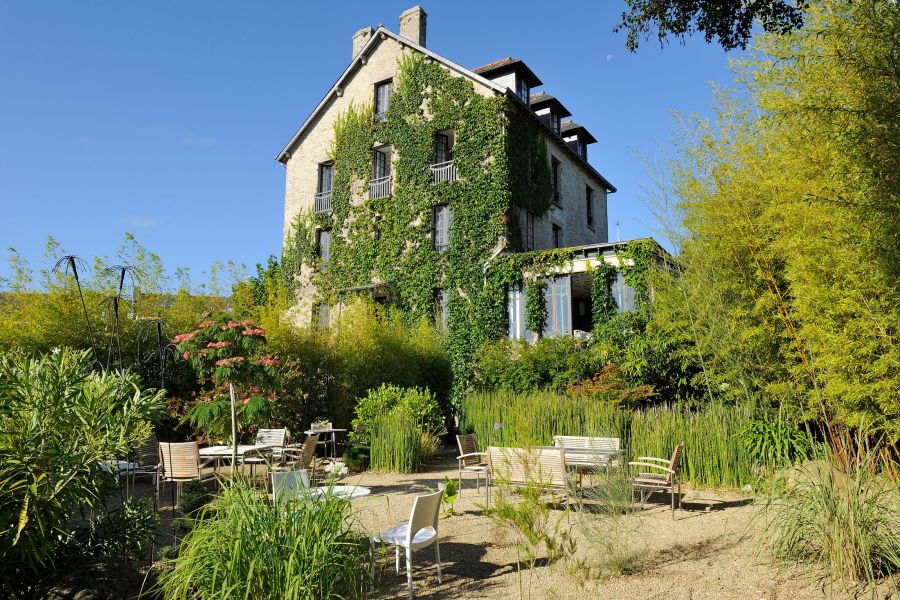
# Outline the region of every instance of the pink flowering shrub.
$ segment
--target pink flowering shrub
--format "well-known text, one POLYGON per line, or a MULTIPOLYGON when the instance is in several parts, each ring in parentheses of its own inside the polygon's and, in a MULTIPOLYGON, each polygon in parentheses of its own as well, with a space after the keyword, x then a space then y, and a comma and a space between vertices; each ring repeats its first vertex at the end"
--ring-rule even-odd
POLYGON ((230 436, 230 402, 229 383, 235 387, 239 424, 244 432, 249 433, 261 426, 269 426, 272 416, 272 406, 276 398, 276 389, 281 385, 281 360, 265 354, 266 346, 265 331, 250 320, 235 321, 226 316, 201 321, 193 331, 176 335, 172 340, 182 358, 189 362, 197 376, 201 391, 191 402, 183 420, 205 432, 207 436, 224 439, 230 436))

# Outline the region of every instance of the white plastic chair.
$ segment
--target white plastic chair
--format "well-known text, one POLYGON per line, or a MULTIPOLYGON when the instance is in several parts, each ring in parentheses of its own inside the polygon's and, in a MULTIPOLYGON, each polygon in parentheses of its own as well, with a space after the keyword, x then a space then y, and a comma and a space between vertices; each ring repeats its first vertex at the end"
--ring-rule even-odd
MULTIPOLYGON (((442 582, 438 533, 439 515, 443 489, 433 493, 415 497, 409 521, 395 525, 387 531, 371 538, 373 545, 377 542, 396 546, 396 568, 398 575, 400 571, 400 547, 404 548, 406 552, 406 568, 409 599, 413 599, 412 574, 412 552, 434 544, 438 583, 442 582)), ((373 560, 372 567, 372 578, 374 582, 375 569, 373 560)))
POLYGON ((308 471, 304 469, 301 470, 281 472, 277 471, 273 471, 269 473, 269 478, 273 496, 273 502, 276 504, 282 504, 291 500, 299 499, 306 496, 310 487, 310 481, 308 471))

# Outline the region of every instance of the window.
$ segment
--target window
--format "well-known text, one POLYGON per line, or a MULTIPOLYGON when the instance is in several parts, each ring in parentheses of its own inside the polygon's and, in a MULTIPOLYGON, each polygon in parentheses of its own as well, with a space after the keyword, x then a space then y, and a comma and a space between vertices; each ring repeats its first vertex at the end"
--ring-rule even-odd
POLYGON ((558 114, 551 112, 551 126, 554 131, 558 134, 561 132, 560 117, 558 114))
POLYGON ((529 104, 530 96, 530 89, 526 81, 522 77, 518 76, 517 79, 517 96, 527 105, 529 104))
POLYGON ((449 292, 438 288, 434 290, 435 316, 435 324, 443 331, 447 330, 448 317, 449 315, 448 308, 449 292))
POLYGON ((578 154, 584 159, 587 160, 587 144, 583 140, 579 139, 577 143, 578 154))
POLYGON ((534 333, 526 329, 525 322, 525 294, 521 287, 517 286, 508 290, 508 337, 511 339, 523 339, 530 342, 534 337, 534 333))
POLYGON ((318 193, 323 193, 332 191, 333 175, 333 170, 334 168, 333 163, 324 163, 319 165, 318 193))
POLYGON ((328 327, 330 322, 330 307, 326 304, 319 304, 317 312, 317 324, 320 329, 324 329, 328 327))
POLYGON ((620 313, 634 310, 635 302, 634 293, 634 289, 626 283, 622 273, 618 273, 617 277, 612 286, 612 292, 617 304, 618 310, 620 313))
POLYGON ((586 186, 585 201, 587 226, 593 229, 594 220, 593 201, 593 190, 590 186, 586 186))
POLYGON ((556 205, 561 207, 560 180, 560 168, 561 166, 560 161, 555 158, 551 157, 552 179, 553 200, 556 205))
POLYGON ((435 135, 434 154, 433 164, 440 164, 448 162, 452 159, 450 149, 450 139, 449 135, 439 133, 435 135))
POLYGON ((530 251, 535 249, 535 216, 531 211, 526 211, 523 236, 523 249, 526 251, 530 251))
POLYGON ((327 266, 330 260, 330 254, 331 232, 327 229, 322 229, 318 231, 317 252, 320 264, 320 270, 323 272, 327 271, 327 266))
POLYGON ((452 216, 449 205, 445 205, 434 206, 433 213, 433 229, 432 234, 433 240, 433 247, 439 252, 445 252, 449 247, 449 233, 450 223, 452 216))
POLYGON ((375 91, 375 106, 374 110, 375 116, 375 120, 381 122, 385 121, 391 92, 391 80, 376 84, 375 91))
POLYGON ((381 179, 390 176, 390 160, 389 151, 386 149, 375 149, 373 157, 373 164, 372 179, 381 179))
POLYGON ((569 275, 554 278, 549 281, 545 290, 545 303, 548 315, 546 337, 559 337, 571 334, 571 320, 570 287, 571 283, 569 275))
POLYGON ((563 247, 562 230, 561 226, 555 223, 552 226, 552 240, 554 248, 559 248, 563 247))

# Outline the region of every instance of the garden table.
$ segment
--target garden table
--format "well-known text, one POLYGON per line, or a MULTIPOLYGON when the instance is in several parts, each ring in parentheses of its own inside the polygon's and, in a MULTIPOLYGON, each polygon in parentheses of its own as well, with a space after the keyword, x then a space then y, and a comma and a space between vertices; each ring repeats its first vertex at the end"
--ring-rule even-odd
MULTIPOLYGON (((228 459, 232 457, 233 446, 227 445, 216 445, 207 447, 199 448, 199 454, 202 459, 214 459, 214 469, 217 473, 221 459, 228 459)), ((248 454, 264 454, 271 451, 274 446, 268 445, 251 445, 239 445, 237 449, 238 460, 241 461, 248 454)))
POLYGON ((346 432, 348 429, 334 428, 324 428, 322 429, 311 429, 304 432, 306 435, 323 434, 330 434, 330 440, 325 441, 326 453, 328 458, 336 458, 336 434, 346 432), (328 455, 328 442, 330 441, 331 445, 331 453, 328 455))
MULTIPOLYGON (((624 457, 625 453, 624 449, 613 450, 609 449, 591 448, 573 448, 565 447, 563 449, 565 458, 566 466, 579 473, 588 472, 603 466, 608 471, 610 466, 616 459, 624 457)), ((558 446, 545 446, 540 448, 558 449, 558 446)))
POLYGON ((335 486, 322 486, 310 489, 310 493, 318 498, 323 498, 330 495, 336 497, 352 500, 369 495, 372 489, 363 486, 345 485, 337 485, 335 486))

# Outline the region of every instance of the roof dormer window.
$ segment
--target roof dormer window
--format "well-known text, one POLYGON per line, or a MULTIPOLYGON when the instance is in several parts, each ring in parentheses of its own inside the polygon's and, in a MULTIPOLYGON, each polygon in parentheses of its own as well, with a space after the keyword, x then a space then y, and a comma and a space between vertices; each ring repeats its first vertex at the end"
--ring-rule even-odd
POLYGON ((530 95, 530 88, 527 82, 520 76, 517 81, 517 96, 526 104, 528 104, 530 95))
POLYGON ((560 126, 560 117, 558 113, 551 112, 551 126, 554 132, 558 135, 561 133, 560 126))

